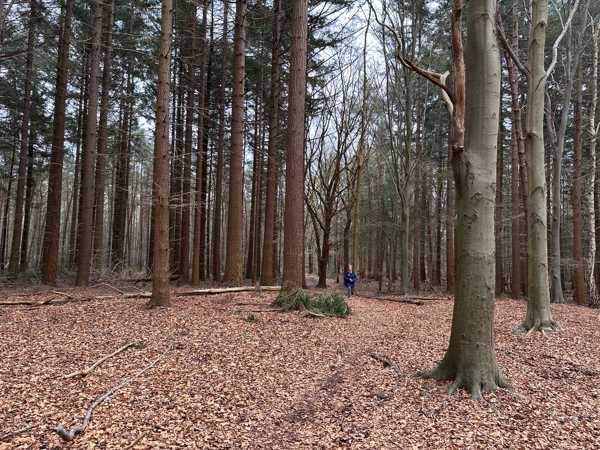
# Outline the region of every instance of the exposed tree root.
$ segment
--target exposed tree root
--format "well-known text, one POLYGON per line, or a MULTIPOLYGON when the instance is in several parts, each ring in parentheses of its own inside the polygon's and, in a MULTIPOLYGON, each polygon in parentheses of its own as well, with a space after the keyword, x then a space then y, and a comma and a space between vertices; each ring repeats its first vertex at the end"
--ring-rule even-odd
POLYGON ((137 347, 141 344, 134 342, 130 342, 112 353, 100 359, 90 366, 84 370, 76 371, 64 376, 65 379, 77 377, 84 377, 88 375, 92 372, 103 363, 112 357, 117 355, 123 352, 132 347, 137 347))
POLYGON ((451 367, 443 362, 430 372, 419 372, 416 376, 426 379, 432 379, 438 381, 452 381, 447 391, 451 395, 461 388, 465 389, 469 394, 473 400, 481 400, 483 393, 493 392, 498 389, 507 389, 511 386, 501 373, 499 369, 492 370, 491 373, 486 373, 480 370, 470 370, 466 368, 460 369, 451 367))
POLYGON ((85 432, 91 420, 92 415, 95 409, 102 403, 108 399, 119 390, 129 384, 135 379, 139 377, 156 365, 161 358, 158 358, 132 377, 126 379, 96 398, 88 408, 83 418, 82 424, 67 431, 63 425, 58 425, 54 430, 64 441, 72 441, 79 435, 85 432))
POLYGON ((525 336, 529 336, 535 331, 539 331, 544 335, 548 332, 557 332, 561 330, 561 329, 558 323, 554 321, 543 321, 537 320, 532 324, 528 323, 524 323, 516 327, 514 331, 519 334, 525 334, 525 336))
POLYGON ((379 362, 383 364, 383 367, 392 369, 396 374, 399 378, 402 374, 402 373, 398 366, 393 363, 387 358, 382 355, 375 353, 370 353, 369 356, 379 362))

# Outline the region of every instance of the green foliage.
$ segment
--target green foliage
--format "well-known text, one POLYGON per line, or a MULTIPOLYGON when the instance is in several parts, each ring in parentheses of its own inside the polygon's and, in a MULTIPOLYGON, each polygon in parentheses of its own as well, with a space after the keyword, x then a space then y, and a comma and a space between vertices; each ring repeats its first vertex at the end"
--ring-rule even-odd
POLYGON ((247 323, 252 324, 256 323, 259 321, 258 317, 253 314, 251 314, 244 318, 244 319, 247 323))
POLYGON ((351 314, 351 310, 347 303, 347 298, 338 293, 329 293, 313 295, 304 290, 300 289, 292 292, 286 292, 282 291, 274 301, 273 305, 280 308, 284 311, 309 311, 316 314, 329 316, 342 317, 346 317, 351 314))

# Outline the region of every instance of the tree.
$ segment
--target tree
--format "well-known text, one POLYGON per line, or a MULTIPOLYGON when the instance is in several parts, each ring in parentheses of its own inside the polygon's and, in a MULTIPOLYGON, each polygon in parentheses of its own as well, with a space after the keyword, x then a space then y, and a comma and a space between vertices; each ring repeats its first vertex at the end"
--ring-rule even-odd
POLYGON ((287 290, 302 288, 304 275, 304 220, 303 216, 304 192, 304 159, 305 125, 306 62, 308 27, 307 23, 308 9, 307 0, 294 0, 292 4, 292 38, 289 89, 288 126, 288 136, 286 156, 286 181, 284 221, 284 240, 283 287, 287 290))
POLYGON ((236 17, 234 37, 233 78, 232 120, 231 141, 231 149, 229 174, 229 196, 227 234, 226 260, 224 281, 234 284, 239 284, 242 280, 242 267, 243 263, 242 250, 243 210, 243 135, 245 66, 245 39, 246 31, 245 27, 247 0, 236 0, 236 17))
POLYGON ((281 89, 280 81, 281 47, 281 31, 284 14, 281 0, 275 0, 274 4, 271 69, 271 84, 269 118, 269 139, 268 144, 267 183, 265 206, 265 218, 261 273, 261 283, 267 285, 272 285, 275 281, 274 249, 275 243, 275 224, 277 205, 278 166, 280 137, 279 120, 280 99, 281 89))
POLYGON ((20 260, 22 241, 25 197, 25 193, 27 177, 27 171, 29 163, 29 142, 32 102, 33 66, 33 53, 35 42, 36 0, 31 0, 30 5, 29 26, 28 31, 25 76, 24 85, 23 111, 22 115, 20 131, 19 163, 18 168, 13 233, 9 265, 9 271, 12 273, 18 273, 20 266, 20 260))
POLYGON ((494 216, 497 145, 501 74, 499 52, 496 41, 494 20, 496 0, 483 0, 479 2, 469 2, 466 10, 467 40, 465 49, 466 83, 465 149, 460 152, 454 152, 452 161, 457 194, 456 261, 456 291, 449 347, 444 358, 435 370, 425 375, 439 380, 448 379, 454 380, 450 388, 451 392, 464 386, 475 400, 481 398, 482 393, 504 386, 505 382, 496 361, 493 324, 494 314, 495 277, 494 216))
POLYGON ((89 282, 91 266, 93 229, 94 190, 94 164, 97 140, 98 79, 100 62, 100 49, 104 2, 97 0, 94 3, 94 15, 91 39, 87 110, 85 128, 85 143, 83 149, 81 163, 81 181, 79 207, 79 220, 77 234, 78 247, 77 266, 77 277, 76 282, 77 286, 86 286, 89 282))
POLYGON ((173 13, 173 0, 161 0, 161 25, 158 76, 158 89, 156 109, 155 151, 154 162, 153 185, 153 219, 154 223, 153 256, 152 298, 149 302, 149 307, 170 306, 169 251, 169 129, 170 80, 171 48, 173 13))
POLYGON ((547 216, 547 206, 546 202, 547 190, 544 163, 544 117, 546 73, 544 63, 544 51, 546 35, 546 26, 548 19, 548 0, 532 0, 532 19, 529 40, 527 113, 526 124, 526 145, 528 181, 528 300, 526 316, 522 326, 526 331, 538 330, 542 331, 556 329, 556 324, 552 319, 550 304, 550 295, 548 275, 547 216))
POLYGON ((42 262, 42 282, 49 284, 56 284, 57 279, 60 236, 62 185, 64 150, 65 115, 66 105, 70 41, 71 37, 71 26, 74 4, 74 0, 67 0, 62 12, 58 49, 56 88, 54 106, 54 118, 50 164, 49 169, 47 203, 42 262))

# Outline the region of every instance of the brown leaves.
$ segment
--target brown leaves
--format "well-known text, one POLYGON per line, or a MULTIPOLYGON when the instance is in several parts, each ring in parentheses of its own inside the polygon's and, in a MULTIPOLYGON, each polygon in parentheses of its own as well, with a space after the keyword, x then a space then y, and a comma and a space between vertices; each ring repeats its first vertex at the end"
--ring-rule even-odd
MULTIPOLYGON (((505 299, 497 302, 496 338, 499 363, 516 390, 487 394, 482 402, 472 402, 464 392, 448 397, 446 384, 415 378, 416 371, 431 369, 443 355, 449 336, 452 302, 447 300, 427 301, 421 306, 354 298, 349 301, 355 313, 347 319, 312 320, 298 315, 268 311, 275 294, 229 293, 221 296, 176 298, 172 308, 153 311, 143 309, 144 299, 118 299, 68 303, 49 308, 4 307, 0 332, 0 437, 31 424, 33 428, 0 443, 0 449, 63 447, 62 441, 51 429, 61 422, 68 428, 81 423, 78 417, 104 392, 163 354, 162 362, 98 406, 85 433, 70 444, 68 448, 341 448, 600 448, 600 398, 599 311, 563 305, 552 306, 564 330, 544 337, 536 333, 527 338, 511 331, 524 315, 524 303, 505 299), (114 355, 84 378, 62 379, 63 374, 81 369, 129 342, 143 339, 147 347, 114 355), (244 320, 252 313, 257 321, 244 320)), ((102 291, 68 292, 75 297, 102 295, 102 291)), ((56 295, 48 293, 34 296, 37 303, 56 295)), ((5 300, 28 300, 9 295, 5 300)))

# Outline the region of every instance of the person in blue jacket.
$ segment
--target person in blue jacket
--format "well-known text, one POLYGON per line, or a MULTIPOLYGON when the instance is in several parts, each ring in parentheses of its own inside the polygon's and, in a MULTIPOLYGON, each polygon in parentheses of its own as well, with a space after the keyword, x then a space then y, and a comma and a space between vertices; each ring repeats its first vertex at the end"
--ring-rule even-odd
POLYGON ((349 297, 354 293, 354 289, 357 278, 357 274, 353 271, 352 265, 348 265, 348 269, 344 274, 344 284, 347 289, 348 297, 349 297))

